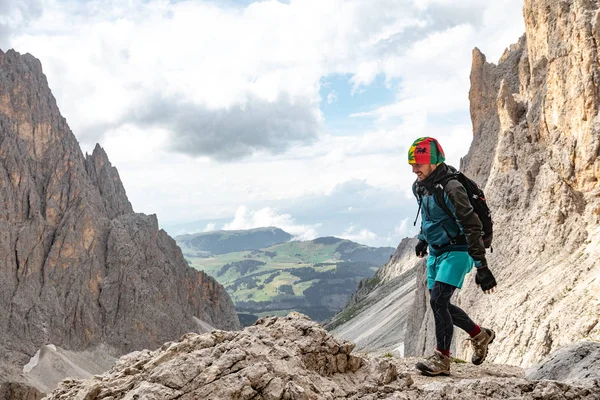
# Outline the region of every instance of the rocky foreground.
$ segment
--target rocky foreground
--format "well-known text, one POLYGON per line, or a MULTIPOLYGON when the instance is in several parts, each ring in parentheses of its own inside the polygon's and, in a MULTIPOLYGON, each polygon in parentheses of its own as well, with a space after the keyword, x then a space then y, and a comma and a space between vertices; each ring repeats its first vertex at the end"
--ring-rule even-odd
POLYGON ((47 399, 126 400, 141 399, 154 400, 177 399, 366 399, 516 399, 600 399, 600 379, 596 378, 566 382, 525 379, 523 370, 518 367, 486 363, 478 367, 462 363, 454 363, 451 377, 428 378, 416 373, 413 366, 416 359, 403 359, 352 354, 355 344, 334 337, 304 315, 293 313, 285 317, 270 317, 261 319, 253 326, 237 332, 215 331, 201 335, 187 333, 179 341, 166 343, 159 350, 134 352, 121 358, 109 372, 88 380, 64 380, 47 399))

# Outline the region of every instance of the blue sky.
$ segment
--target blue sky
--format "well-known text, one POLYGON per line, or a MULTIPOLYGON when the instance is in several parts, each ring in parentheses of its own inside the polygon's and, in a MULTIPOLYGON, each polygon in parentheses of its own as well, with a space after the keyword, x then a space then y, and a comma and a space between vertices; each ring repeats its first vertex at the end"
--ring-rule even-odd
POLYGON ((336 135, 361 134, 373 126, 375 118, 374 116, 367 117, 353 116, 358 113, 370 112, 380 107, 393 102, 399 82, 395 80, 387 83, 384 74, 378 75, 370 85, 356 88, 351 81, 353 74, 333 74, 322 78, 319 93, 322 99, 319 109, 323 112, 325 129, 332 134, 336 135))
POLYGON ((494 2, 483 0, 371 0, 212 1, 112 0, 4 0, 0 5, 0 50, 13 49, 39 58, 60 109, 86 153, 99 143, 117 168, 136 212, 158 215, 159 223, 173 235, 213 229, 244 229, 275 225, 304 240, 331 234, 371 245, 394 246, 405 236, 414 235, 413 220, 416 207, 409 188, 414 179, 406 162, 407 148, 415 137, 434 136, 440 140, 451 164, 456 165, 469 149, 472 136, 468 99, 471 52, 476 45, 493 62, 524 33, 521 0, 494 2))

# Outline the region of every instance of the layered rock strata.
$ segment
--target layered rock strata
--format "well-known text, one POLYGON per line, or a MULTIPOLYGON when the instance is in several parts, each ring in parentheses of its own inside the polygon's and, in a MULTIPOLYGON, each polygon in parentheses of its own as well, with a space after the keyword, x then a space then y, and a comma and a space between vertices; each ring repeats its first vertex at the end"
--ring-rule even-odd
POLYGON ((225 291, 216 281, 202 273, 189 268, 174 240, 158 227, 157 217, 134 213, 118 174, 101 147, 97 145, 91 155, 83 156, 76 139, 58 109, 38 60, 30 55, 21 55, 13 50, 0 54, 0 275, 3 286, 0 297, 1 378, 6 379, 19 371, 42 345, 53 344, 67 350, 83 350, 106 344, 116 355, 145 348, 154 348, 187 332, 198 331, 202 321, 220 329, 238 329, 239 325, 232 303, 225 291))
MULTIPOLYGON (((496 329, 497 337, 488 356, 491 361, 530 366, 564 346, 583 341, 600 341, 600 187, 600 121, 598 110, 600 103, 598 49, 600 34, 600 5, 594 1, 526 0, 523 11, 527 33, 507 50, 497 64, 489 63, 478 49, 473 50, 470 97, 473 139, 469 153, 461 160, 461 169, 483 187, 492 210, 495 230, 493 253, 488 253, 488 261, 498 280, 498 292, 485 296, 474 284, 470 274, 456 301, 477 323, 496 329)), ((413 306, 404 338, 406 355, 428 354, 434 346, 427 290, 424 284, 424 268, 417 272, 413 306)), ((400 245, 395 257, 400 263, 386 265, 380 275, 391 281, 407 269, 419 267, 415 260, 401 257, 406 251, 400 245)), ((456 356, 469 360, 470 350, 464 341, 466 334, 456 329, 456 356)), ((369 291, 363 290, 361 297, 368 297, 369 291)))
POLYGON ((414 248, 417 239, 404 239, 398 246, 395 253, 385 265, 380 268, 373 278, 363 280, 359 283, 359 287, 344 309, 329 320, 325 327, 333 334, 356 343, 358 349, 378 353, 392 352, 401 356, 405 354, 405 348, 409 348, 407 354, 414 354, 411 346, 416 346, 421 337, 405 338, 406 324, 421 323, 422 317, 420 313, 425 313, 420 304, 416 304, 414 295, 416 286, 423 283, 416 279, 418 271, 414 266, 419 265, 424 268, 424 263, 415 256, 414 248), (419 319, 410 318, 417 312, 419 319))
MULTIPOLYGON (((598 50, 600 7, 598 3, 581 0, 566 2, 526 0, 523 12, 526 25, 526 36, 504 54, 497 66, 486 62, 485 57, 476 49, 473 53, 470 100, 474 131, 473 144, 461 167, 468 175, 487 177, 485 191, 494 214, 495 234, 494 252, 488 258, 499 283, 499 293, 486 297, 473 285, 467 286, 460 296, 460 304, 470 311, 481 324, 495 328, 499 339, 490 355, 492 360, 530 366, 566 344, 583 340, 600 340, 600 264, 597 259, 600 254, 600 130, 598 108, 600 104, 598 50)), ((468 351, 459 341, 459 357, 468 351)))

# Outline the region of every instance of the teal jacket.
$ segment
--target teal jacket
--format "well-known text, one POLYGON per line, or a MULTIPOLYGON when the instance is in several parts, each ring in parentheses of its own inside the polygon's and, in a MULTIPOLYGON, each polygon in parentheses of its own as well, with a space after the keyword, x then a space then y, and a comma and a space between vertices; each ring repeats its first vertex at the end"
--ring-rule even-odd
POLYGON ((413 192, 420 205, 421 223, 421 229, 418 239, 426 241, 429 245, 429 253, 436 256, 448 251, 467 251, 474 260, 477 267, 486 266, 485 249, 481 235, 482 229, 482 224, 470 203, 465 188, 455 179, 448 180, 448 177, 456 173, 456 169, 442 162, 428 178, 423 181, 415 181, 413 185, 413 192), (452 212, 453 216, 449 216, 437 203, 434 194, 437 185, 438 190, 443 189, 442 195, 448 209, 452 212), (446 186, 441 186, 443 181, 447 181, 446 186))

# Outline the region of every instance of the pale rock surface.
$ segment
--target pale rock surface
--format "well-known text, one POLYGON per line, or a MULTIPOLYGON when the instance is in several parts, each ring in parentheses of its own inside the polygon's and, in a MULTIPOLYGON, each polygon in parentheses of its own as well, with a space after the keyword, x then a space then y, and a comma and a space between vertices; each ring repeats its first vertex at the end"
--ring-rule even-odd
MULTIPOLYGON (((600 341, 600 135, 600 66, 598 62, 598 45, 600 37, 600 4, 596 1, 526 0, 523 11, 527 34, 508 49, 496 65, 488 62, 478 48, 473 51, 470 98, 474 137, 470 149, 459 168, 483 187, 494 217, 494 252, 488 254, 488 262, 498 281, 496 294, 484 295, 474 283, 471 273, 455 301, 480 325, 493 328, 498 334, 487 358, 491 361, 527 367, 539 363, 546 357, 566 345, 582 341, 600 341)), ((405 354, 429 354, 433 348, 431 315, 422 268, 417 274, 415 301, 404 338, 405 354)), ((464 340, 468 335, 456 328, 455 333, 456 357, 470 360, 470 350, 464 340)), ((398 277, 405 269, 416 268, 414 260, 406 259, 402 265, 385 265, 381 276, 398 277)))
MULTIPOLYGON (((421 260, 416 256, 414 248, 419 241, 415 238, 403 238, 399 244, 395 252, 387 263, 376 273, 376 277, 383 283, 390 281, 401 275, 409 270, 413 269, 416 264, 421 260)), ((414 208, 416 213, 418 208, 415 198, 415 204, 414 208)))
MULTIPOLYGON (((361 281, 358 291, 353 295, 345 308, 329 320, 325 326, 333 334, 347 340, 355 342, 358 350, 380 353, 392 352, 399 356, 416 354, 412 347, 418 346, 417 342, 429 339, 428 343, 433 339, 432 335, 405 337, 405 333, 407 325, 422 323, 426 310, 425 305, 415 300, 415 292, 420 293, 418 288, 423 287, 422 271, 424 267, 424 261, 416 257, 414 250, 417 239, 403 239, 398 246, 394 255, 376 274, 373 278, 361 281)), ((425 324, 433 323, 428 319, 425 324)))
POLYGON ((23 367, 23 375, 30 386, 38 388, 45 393, 49 393, 66 377, 81 379, 93 377, 93 375, 102 373, 110 369, 116 360, 104 346, 100 346, 97 348, 79 352, 69 351, 53 345, 47 345, 42 347, 30 361, 30 362, 23 367))
POLYGON ((100 146, 96 147, 91 155, 84 156, 75 137, 60 113, 38 60, 29 54, 23 55, 11 50, 5 53, 0 50, 0 279, 2 283, 0 294, 0 381, 22 380, 21 370, 41 347, 51 343, 68 351, 84 351, 104 344, 113 357, 144 348, 155 348, 190 331, 198 331, 198 320, 221 329, 236 329, 240 326, 232 302, 222 286, 203 273, 189 268, 174 240, 158 227, 157 217, 134 213, 117 172, 100 146))
MULTIPOLYGON (((485 190, 495 221, 494 251, 487 259, 499 282, 498 293, 487 297, 473 285, 467 285, 459 297, 459 304, 482 325, 494 328, 499 333, 489 357, 493 361, 528 366, 539 362, 546 356, 567 344, 584 340, 600 340, 600 266, 599 258, 600 190, 600 130, 598 110, 600 104, 597 32, 600 4, 586 0, 564 1, 538 1, 526 0, 524 8, 526 36, 505 53, 497 66, 489 64, 476 49, 473 58, 472 89, 470 95, 475 137, 461 168, 466 174, 487 176, 485 190), (489 70, 487 80, 478 80, 475 71, 489 70), (494 113, 498 115, 498 124, 484 125, 494 113)), ((468 352, 462 341, 457 341, 458 356, 466 358, 468 352)))
POLYGON ((351 353, 355 344, 331 336, 317 324, 300 314, 294 312, 286 317, 271 317, 260 319, 255 325, 238 332, 215 331, 201 335, 189 334, 154 351, 135 352, 122 357, 109 372, 86 380, 66 380, 46 399, 50 400, 83 399, 87 400, 180 399, 226 399, 285 400, 356 399, 368 400, 383 399, 453 399, 472 400, 485 398, 492 399, 597 399, 600 395, 600 380, 591 380, 581 384, 526 380, 522 368, 511 366, 485 364, 479 367, 466 364, 452 364, 452 375, 447 378, 431 378, 416 374, 413 365, 416 359, 377 357, 351 353))
POLYGON ((526 371, 526 376, 530 379, 544 379, 566 381, 591 378, 595 379, 600 377, 600 343, 596 342, 580 342, 568 345, 560 349, 542 361, 540 365, 533 366, 526 371))
POLYGON ((379 285, 358 301, 352 305, 347 307, 331 319, 325 327, 334 335, 355 342, 358 350, 366 350, 377 353, 393 352, 398 356, 405 356, 403 344, 407 319, 411 313, 411 307, 414 302, 414 295, 416 275, 414 270, 410 270, 395 279, 379 285))

